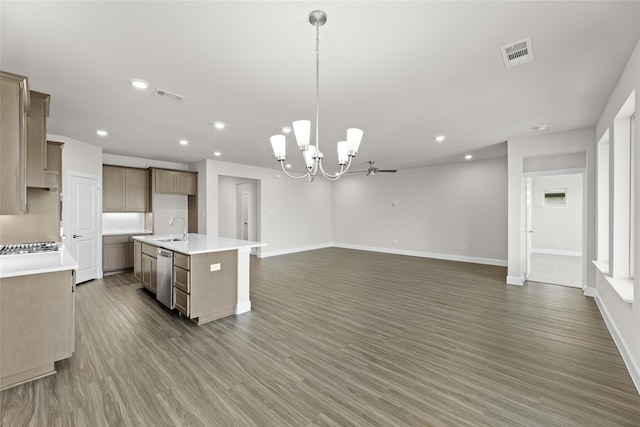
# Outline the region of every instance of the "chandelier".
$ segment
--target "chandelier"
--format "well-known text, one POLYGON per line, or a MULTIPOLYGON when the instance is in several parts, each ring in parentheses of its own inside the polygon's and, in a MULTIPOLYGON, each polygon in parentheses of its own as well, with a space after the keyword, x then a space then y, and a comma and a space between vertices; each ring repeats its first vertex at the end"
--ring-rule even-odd
POLYGON ((357 153, 363 134, 362 129, 352 128, 347 129, 346 140, 337 143, 338 162, 339 172, 329 173, 324 169, 322 162, 323 154, 320 150, 319 125, 319 28, 326 23, 327 17, 324 11, 316 10, 309 13, 309 22, 316 27, 316 92, 315 145, 310 144, 311 121, 307 120, 297 120, 292 123, 296 141, 305 161, 307 172, 303 175, 297 176, 290 173, 285 169, 286 149, 286 141, 285 136, 281 134, 272 136, 270 139, 275 157, 281 165, 282 169, 287 176, 297 179, 308 178, 311 182, 319 171, 327 180, 336 180, 346 173, 351 165, 352 159, 357 153))

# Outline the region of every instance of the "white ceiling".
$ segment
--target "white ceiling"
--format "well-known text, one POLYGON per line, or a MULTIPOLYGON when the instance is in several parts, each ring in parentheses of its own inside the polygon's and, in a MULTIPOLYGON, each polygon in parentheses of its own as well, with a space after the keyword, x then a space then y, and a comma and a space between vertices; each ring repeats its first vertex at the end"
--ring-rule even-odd
MULTIPOLYGON (((186 163, 212 157, 213 150, 223 152, 219 160, 277 169, 268 138, 295 119, 313 119, 315 103, 315 28, 307 21, 310 10, 323 9, 329 20, 320 32, 321 142, 328 166, 335 163, 335 142, 344 138, 346 127, 361 127, 365 133, 356 164, 375 159, 379 168, 405 168, 460 160, 469 152, 476 158, 506 155, 505 140, 537 134, 531 127, 546 123, 549 133, 594 126, 640 35, 640 1, 500 2, 359 2, 238 2, 1 2, 1 70, 29 76, 31 89, 52 94, 48 132, 103 147, 103 152, 186 163), (531 36, 535 61, 506 70, 499 48, 531 36), (151 95, 157 87, 188 97, 180 103, 151 95), (151 83, 151 89, 137 92, 127 81, 138 77, 151 83), (211 127, 214 120, 228 124, 223 131, 211 127), (100 138, 94 132, 100 128, 108 129, 109 137, 100 138), (434 135, 447 135, 443 145, 433 142, 434 135), (177 144, 179 138, 191 141, 185 148, 177 144)), ((288 161, 302 165, 292 136, 288 136, 288 161)))

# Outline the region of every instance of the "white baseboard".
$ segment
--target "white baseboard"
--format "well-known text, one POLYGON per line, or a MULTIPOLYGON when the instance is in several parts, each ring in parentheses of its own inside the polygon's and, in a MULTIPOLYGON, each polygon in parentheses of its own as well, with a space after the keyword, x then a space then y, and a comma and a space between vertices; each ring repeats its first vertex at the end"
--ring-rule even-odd
POLYGON ((622 357, 639 394, 640 394, 640 368, 634 361, 623 339, 604 305, 601 301, 596 288, 594 290, 596 303, 611 335, 622 357))
POLYGON ((320 249, 331 247, 334 246, 330 243, 322 244, 302 247, 292 248, 277 251, 273 251, 265 252, 263 249, 261 252, 259 258, 265 258, 273 256, 277 256, 282 255, 306 251, 320 249))
POLYGON ((455 255, 406 250, 377 247, 364 246, 339 243, 333 243, 333 247, 368 251, 401 255, 447 260, 499 266, 507 267, 507 261, 494 259, 474 257, 455 255))
POLYGON ((569 251, 563 250, 541 249, 536 249, 532 248, 530 253, 535 253, 552 255, 573 256, 582 256, 582 252, 580 251, 569 251))
POLYGON ((597 296, 597 292, 596 288, 592 287, 587 287, 583 288, 583 294, 588 297, 591 297, 595 298, 597 296))
POLYGON ((524 281, 523 277, 515 276, 507 276, 506 281, 507 284, 511 285, 522 286, 524 285, 524 281))
POLYGON ((240 314, 248 312, 252 311, 251 310, 251 301, 244 301, 239 303, 238 303, 235 308, 235 314, 240 314))

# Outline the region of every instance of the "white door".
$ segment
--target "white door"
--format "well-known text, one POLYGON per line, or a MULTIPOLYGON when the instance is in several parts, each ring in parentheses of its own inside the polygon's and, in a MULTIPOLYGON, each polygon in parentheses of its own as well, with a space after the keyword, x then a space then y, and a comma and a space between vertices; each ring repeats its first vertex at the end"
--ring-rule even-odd
POLYGON ((249 240, 249 226, 250 218, 249 220, 250 199, 249 201, 250 193, 249 183, 241 183, 236 185, 236 215, 237 231, 236 235, 238 239, 245 240, 249 240))
POLYGON ((533 227, 532 220, 532 178, 527 176, 525 186, 526 197, 525 224, 525 240, 526 244, 525 253, 525 274, 524 276, 525 280, 529 279, 531 272, 531 256, 533 227))
POLYGON ((69 211, 70 224, 67 230, 65 243, 79 266, 76 278, 77 284, 100 277, 99 249, 100 241, 100 182, 98 178, 71 173, 69 180, 69 197, 66 198, 69 211))

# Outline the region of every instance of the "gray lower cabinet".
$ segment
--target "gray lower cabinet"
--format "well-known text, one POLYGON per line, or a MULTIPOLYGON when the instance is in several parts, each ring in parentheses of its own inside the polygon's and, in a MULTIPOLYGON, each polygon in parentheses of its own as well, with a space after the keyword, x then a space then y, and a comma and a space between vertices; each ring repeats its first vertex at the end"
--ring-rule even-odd
POLYGON ((115 236, 103 236, 103 272, 112 272, 129 270, 134 267, 134 246, 132 239, 130 235, 117 235, 115 236))
POLYGON ((54 272, 4 278, 0 280, 0 346, 0 390, 55 373, 54 362, 71 357, 75 348, 75 270, 65 270, 54 272))
POLYGON ((156 247, 142 243, 141 246, 141 260, 139 274, 140 280, 144 287, 154 293, 157 293, 157 262, 156 247))

